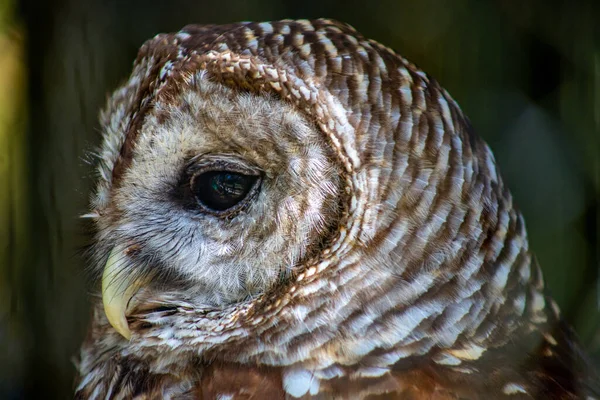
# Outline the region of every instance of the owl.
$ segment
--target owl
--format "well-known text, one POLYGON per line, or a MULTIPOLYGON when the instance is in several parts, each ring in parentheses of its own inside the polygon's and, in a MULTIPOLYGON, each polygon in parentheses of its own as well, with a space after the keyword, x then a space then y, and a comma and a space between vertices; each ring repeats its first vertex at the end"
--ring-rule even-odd
POLYGON ((499 174, 492 152, 474 131, 454 100, 429 76, 390 49, 364 37, 347 24, 323 19, 222 25, 190 25, 175 33, 158 35, 141 46, 130 79, 112 95, 101 117, 103 142, 99 155, 99 177, 89 216, 96 230, 91 262, 98 283, 89 332, 77 361, 76 399, 591 399, 598 395, 598 378, 552 298, 546 294, 542 274, 528 243, 525 224, 499 174))

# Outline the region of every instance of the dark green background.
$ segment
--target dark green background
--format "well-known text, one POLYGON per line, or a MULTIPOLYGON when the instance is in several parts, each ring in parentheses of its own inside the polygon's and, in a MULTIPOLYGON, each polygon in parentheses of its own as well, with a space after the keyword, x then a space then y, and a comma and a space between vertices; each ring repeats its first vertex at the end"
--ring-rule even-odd
POLYGON ((138 47, 157 32, 174 31, 189 23, 222 23, 242 20, 329 17, 349 22, 361 32, 393 48, 437 79, 455 98, 494 151, 504 177, 526 219, 530 241, 545 272, 547 283, 569 321, 575 325, 585 344, 597 355, 600 346, 597 280, 600 260, 598 240, 600 176, 600 95, 599 2, 526 0, 521 1, 481 0, 333 1, 211 1, 71 0, 25 1, 16 4, 0 1, 0 34, 16 35, 24 44, 28 102, 9 133, 25 139, 21 148, 28 163, 9 167, 23 169, 18 183, 0 182, 5 200, 26 192, 24 200, 7 202, 8 215, 0 223, 0 291, 0 398, 70 398, 72 389, 73 358, 84 335, 89 311, 80 250, 89 239, 77 217, 84 212, 94 177, 89 155, 99 143, 100 137, 96 116, 108 93, 127 77, 138 47))

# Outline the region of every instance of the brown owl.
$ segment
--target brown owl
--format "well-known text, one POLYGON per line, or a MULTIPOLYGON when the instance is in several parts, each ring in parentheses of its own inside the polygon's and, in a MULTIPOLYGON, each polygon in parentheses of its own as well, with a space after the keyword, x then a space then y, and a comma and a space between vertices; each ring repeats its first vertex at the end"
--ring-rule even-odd
POLYGON ((597 377, 584 357, 570 328, 562 324, 557 304, 545 293, 541 271, 529 248, 524 221, 502 181, 490 149, 475 133, 455 102, 436 81, 385 46, 365 38, 349 26, 332 20, 185 26, 179 33, 158 35, 141 47, 130 80, 114 93, 101 117, 104 139, 100 155, 99 180, 91 211, 96 230, 93 263, 102 282, 88 337, 81 350, 76 391, 77 399, 278 399, 282 398, 357 399, 589 399, 598 394, 597 377))

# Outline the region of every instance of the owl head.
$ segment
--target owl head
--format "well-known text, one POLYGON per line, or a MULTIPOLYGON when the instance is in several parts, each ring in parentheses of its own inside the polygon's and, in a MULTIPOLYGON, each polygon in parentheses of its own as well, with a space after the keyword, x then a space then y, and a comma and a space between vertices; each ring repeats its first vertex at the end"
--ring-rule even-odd
MULTIPOLYGON (((117 105, 104 118, 122 120, 117 129, 128 128, 136 118, 140 120, 135 137, 123 137, 131 148, 127 155, 113 153, 115 169, 101 171, 107 179, 101 182, 94 204, 99 218, 98 252, 104 258, 109 254, 103 273, 103 294, 107 311, 116 307, 115 326, 128 337, 123 318, 129 298, 138 289, 161 294, 172 293, 200 307, 219 308, 249 300, 288 280, 308 260, 315 257, 330 243, 342 211, 341 169, 334 152, 314 121, 273 94, 260 95, 228 87, 213 80, 202 69, 176 76, 166 74, 163 89, 175 84, 174 90, 158 90, 143 111, 124 124, 117 105)), ((105 143, 118 139, 111 134, 105 143)))
POLYGON ((99 182, 92 204, 97 235, 94 264, 103 284, 95 318, 96 339, 140 356, 175 360, 174 354, 186 353, 242 361, 251 359, 261 363, 326 362, 325 354, 334 354, 337 364, 351 364, 377 349, 400 349, 386 363, 443 349, 440 360, 478 359, 490 343, 503 344, 525 314, 544 321, 546 304, 541 276, 529 253, 523 220, 499 177, 491 151, 475 134, 456 104, 437 82, 386 47, 365 38, 347 25, 327 20, 184 27, 179 33, 158 35, 142 46, 128 82, 114 93, 101 117, 103 136, 99 182))

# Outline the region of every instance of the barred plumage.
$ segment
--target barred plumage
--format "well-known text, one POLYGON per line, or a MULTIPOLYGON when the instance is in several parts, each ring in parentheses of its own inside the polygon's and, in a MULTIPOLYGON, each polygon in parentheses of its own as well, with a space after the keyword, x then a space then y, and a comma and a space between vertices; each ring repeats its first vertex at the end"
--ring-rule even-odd
POLYGON ((596 377, 584 359, 569 328, 561 324, 558 306, 545 294, 542 274, 528 246, 524 222, 502 181, 489 148, 475 133, 453 99, 431 78, 386 47, 365 38, 349 26, 332 20, 288 21, 184 27, 179 33, 158 35, 141 48, 130 80, 114 94, 101 118, 104 129, 100 180, 93 206, 98 231, 95 262, 101 269, 111 253, 104 275, 104 306, 108 295, 126 297, 114 317, 98 300, 89 337, 82 347, 77 398, 370 398, 579 398, 596 394, 596 377), (241 212, 223 217, 196 210, 186 199, 188 170, 206 165, 259 171, 261 187, 241 212), (111 289, 116 281, 125 282, 121 293, 111 289), (114 263, 117 275, 106 276, 114 263))

